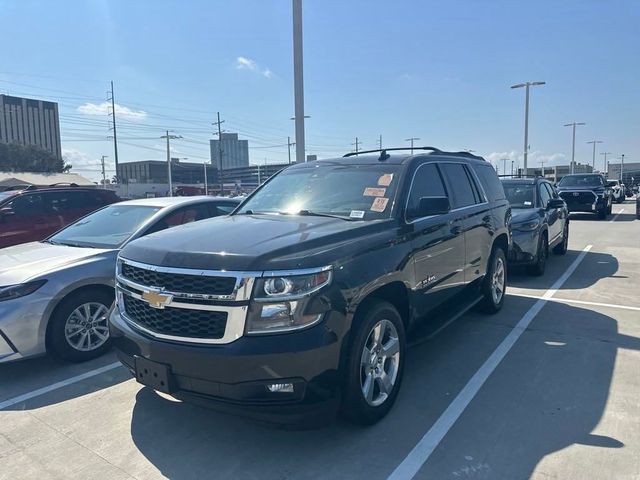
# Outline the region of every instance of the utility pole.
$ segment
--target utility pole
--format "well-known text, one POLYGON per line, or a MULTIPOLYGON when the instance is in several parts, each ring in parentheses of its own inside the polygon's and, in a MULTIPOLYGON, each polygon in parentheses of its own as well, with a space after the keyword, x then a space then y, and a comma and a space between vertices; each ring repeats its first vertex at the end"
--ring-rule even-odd
POLYGON ((211 125, 217 126, 218 130, 217 134, 218 136, 218 153, 219 163, 218 170, 220 189, 220 195, 222 196, 224 193, 223 163, 222 139, 221 134, 223 133, 221 129, 221 124, 225 122, 220 120, 220 112, 217 112, 217 122, 215 122, 211 125))
POLYGON ((595 171, 595 164, 596 148, 596 144, 604 142, 597 140, 592 140, 594 141, 585 142, 588 144, 593 144, 592 166, 592 170, 595 171))
POLYGON ((504 158, 503 160, 502 158, 503 166, 503 174, 506 175, 506 163, 508 159, 504 158))
POLYGON ((379 137, 379 149, 381 150, 383 149, 382 144, 382 134, 380 134, 379 137))
POLYGON ((204 191, 205 195, 208 195, 208 188, 207 169, 207 164, 206 160, 203 161, 204 173, 204 191))
POLYGON ((113 80, 109 83, 111 87, 109 100, 111 101, 111 105, 112 127, 113 131, 114 151, 115 167, 117 183, 121 184, 121 181, 118 169, 119 162, 118 161, 117 135, 116 126, 116 117, 115 106, 114 93, 113 80))
POLYGON ((624 160, 625 154, 623 154, 621 155, 621 159, 620 178, 620 182, 623 183, 624 183, 623 177, 624 171, 624 160))
POLYGON ((355 137, 355 142, 353 143, 351 143, 351 145, 355 145, 355 153, 357 154, 359 151, 359 145, 363 142, 359 142, 359 141, 358 137, 355 137))
POLYGON ((106 155, 102 155, 101 158, 101 164, 103 183, 103 189, 106 189, 106 181, 105 162, 105 158, 107 157, 106 155))
POLYGON ((544 178, 545 175, 544 164, 548 161, 544 160, 540 160, 539 163, 540 163, 542 167, 541 172, 541 176, 544 178))
POLYGON ((514 173, 514 160, 511 160, 511 177, 513 177, 514 173))
POLYGON ((524 144, 524 168, 525 174, 527 171, 527 165, 529 145, 528 140, 528 128, 529 106, 529 90, 530 86, 541 86, 547 83, 543 81, 536 81, 534 82, 528 82, 511 86, 511 89, 515 89, 525 87, 526 92, 525 99, 525 121, 524 144))
POLYGON ((288 156, 288 163, 291 164, 291 146, 295 146, 295 142, 292 143, 290 137, 287 137, 288 156))
POLYGON ((412 138, 405 139, 405 141, 409 141, 411 145, 411 154, 413 154, 414 148, 414 141, 419 140, 421 139, 417 137, 410 137, 412 138))
POLYGON ((611 155, 613 153, 611 152, 603 152, 599 154, 604 156, 603 169, 603 174, 604 172, 606 176, 608 176, 607 161, 607 155, 611 155))
POLYGON ((293 26, 293 44, 294 78, 295 126, 296 158, 296 163, 302 163, 306 161, 305 150, 305 134, 304 95, 303 68, 303 44, 302 21, 302 0, 292 0, 293 26))
POLYGON ((172 187, 173 189, 172 178, 172 169, 170 151, 170 140, 175 139, 179 139, 183 137, 179 135, 174 135, 169 133, 169 130, 167 130, 165 135, 161 136, 162 139, 166 139, 167 169, 168 167, 168 185, 169 189, 168 196, 171 197, 173 196, 173 192, 172 187))
POLYGON ((574 123, 565 124, 564 126, 566 127, 571 126, 572 128, 572 155, 570 169, 570 173, 574 175, 575 169, 575 138, 576 126, 583 126, 587 124, 583 122, 572 122, 574 123))

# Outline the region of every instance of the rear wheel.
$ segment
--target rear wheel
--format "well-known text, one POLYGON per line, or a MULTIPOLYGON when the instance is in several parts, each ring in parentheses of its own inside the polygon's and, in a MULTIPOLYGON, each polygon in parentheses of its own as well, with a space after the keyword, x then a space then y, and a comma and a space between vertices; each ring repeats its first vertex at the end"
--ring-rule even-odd
POLYGON ((488 263, 487 272, 481 286, 482 299, 478 304, 478 309, 486 313, 497 313, 503 306, 506 289, 507 270, 506 265, 506 258, 504 250, 500 247, 494 246, 488 263))
POLYGON ((388 413, 396 399, 401 384, 406 348, 405 328, 400 315, 392 304, 379 300, 375 300, 365 307, 363 311, 358 313, 356 329, 346 365, 347 373, 342 411, 342 415, 348 420, 360 424, 372 424, 380 420, 388 413))
POLYGON ((537 276, 542 276, 546 270, 546 266, 548 255, 548 246, 547 233, 544 231, 540 237, 536 259, 536 262, 532 265, 528 266, 527 270, 530 275, 537 276))
POLYGON ((555 246, 553 250, 555 254, 560 255, 564 255, 568 251, 569 229, 569 223, 570 222, 566 221, 563 230, 563 235, 562 242, 555 246))
POLYGON ((63 300, 61 304, 57 307, 50 321, 48 329, 48 345, 53 354, 66 360, 77 362, 85 361, 102 355, 110 346, 108 315, 115 296, 106 290, 96 289, 90 289, 73 295, 63 300))
POLYGON ((598 212, 598 218, 601 220, 605 220, 607 217, 609 209, 609 207, 605 206, 603 206, 598 212))

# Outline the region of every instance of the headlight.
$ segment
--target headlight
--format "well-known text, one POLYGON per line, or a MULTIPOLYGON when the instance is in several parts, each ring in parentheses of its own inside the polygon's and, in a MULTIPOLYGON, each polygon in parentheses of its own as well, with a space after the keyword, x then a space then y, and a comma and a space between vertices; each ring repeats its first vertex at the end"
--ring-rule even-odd
POLYGON ((46 280, 40 280, 22 284, 0 287, 0 302, 13 299, 22 297, 30 294, 36 291, 46 283, 46 280))
POLYGON ((311 272, 297 275, 290 271, 285 275, 279 275, 275 274, 257 279, 254 292, 254 300, 250 307, 247 318, 247 334, 252 334, 276 332, 287 332, 308 327, 320 321, 324 312, 328 310, 328 306, 312 294, 329 284, 332 278, 332 273, 329 267, 324 267, 311 272))
POLYGON ((539 225, 539 222, 536 218, 536 220, 524 222, 522 223, 514 224, 512 228, 515 230, 520 231, 526 232, 533 231, 537 229, 539 225))

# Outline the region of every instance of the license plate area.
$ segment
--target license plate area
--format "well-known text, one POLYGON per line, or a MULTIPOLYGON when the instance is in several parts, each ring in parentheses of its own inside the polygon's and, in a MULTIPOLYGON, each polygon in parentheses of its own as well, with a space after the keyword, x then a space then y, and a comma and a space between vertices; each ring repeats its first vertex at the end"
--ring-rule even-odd
POLYGON ((149 360, 143 357, 134 356, 136 380, 140 383, 151 388, 158 391, 169 394, 172 392, 172 377, 169 365, 167 365, 149 360))

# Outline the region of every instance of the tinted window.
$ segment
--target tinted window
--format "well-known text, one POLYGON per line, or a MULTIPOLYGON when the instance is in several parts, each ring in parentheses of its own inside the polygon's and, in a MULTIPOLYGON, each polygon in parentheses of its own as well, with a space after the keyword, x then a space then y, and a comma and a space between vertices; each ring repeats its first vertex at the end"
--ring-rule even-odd
POLYGON ((435 164, 425 164, 418 167, 414 176, 408 200, 407 209, 407 217, 414 217, 419 204, 420 198, 424 197, 441 196, 447 196, 447 194, 440 174, 435 164))
POLYGON ((86 208, 86 204, 84 204, 82 192, 52 192, 44 195, 45 208, 52 213, 62 213, 76 209, 86 208))
POLYGON ((540 206, 542 207, 546 207, 550 198, 551 198, 551 195, 545 186, 546 185, 542 183, 540 184, 539 184, 540 206))
POLYGON ((597 175, 590 175, 569 175, 562 178, 558 184, 559 186, 564 187, 594 187, 603 186, 604 184, 601 176, 597 175))
POLYGON ((212 210, 212 216, 228 215, 229 214, 239 205, 237 204, 217 204, 215 205, 210 205, 210 210, 212 210))
POLYGON ((483 187, 490 201, 505 200, 505 193, 502 185, 494 169, 490 165, 474 164, 473 167, 483 185, 483 187))
POLYGON ((440 166, 447 179, 452 191, 452 208, 460 208, 476 204, 476 196, 474 193, 474 188, 470 182, 465 166, 463 164, 449 163, 443 163, 440 166))
POLYGON ((190 205, 190 206, 179 209, 158 222, 158 224, 163 226, 163 228, 154 228, 154 231, 158 231, 164 228, 172 227, 205 219, 211 216, 205 205, 190 205))
POLYGON ((558 198, 558 195, 554 187, 550 184, 545 182, 543 184, 549 192, 551 198, 558 198))
POLYGON ((37 194, 30 194, 26 195, 20 195, 12 201, 7 204, 6 207, 11 208, 17 216, 31 216, 44 214, 44 208, 41 195, 37 194))

